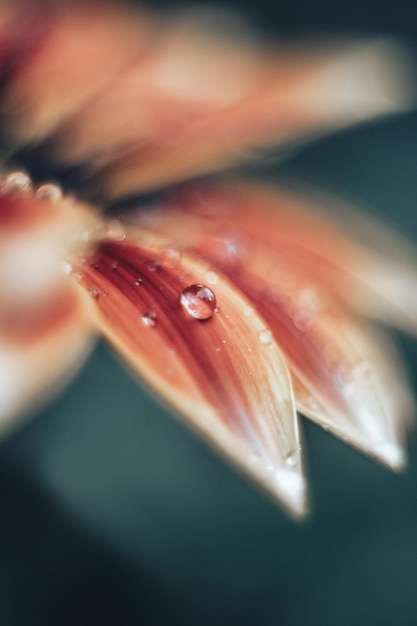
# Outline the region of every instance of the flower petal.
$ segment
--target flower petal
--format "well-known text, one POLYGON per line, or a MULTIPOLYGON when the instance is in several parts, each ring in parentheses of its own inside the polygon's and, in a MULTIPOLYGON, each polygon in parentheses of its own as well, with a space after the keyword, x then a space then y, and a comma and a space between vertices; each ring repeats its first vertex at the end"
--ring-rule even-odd
MULTIPOLYGON (((225 101, 220 97, 207 97, 204 81, 197 81, 188 90, 177 89, 175 71, 169 77, 171 82, 153 85, 160 77, 158 63, 168 64, 164 54, 171 53, 169 45, 158 56, 147 81, 141 81, 141 72, 148 78, 147 68, 137 67, 137 76, 121 77, 121 89, 116 85, 113 93, 78 120, 77 135, 87 136, 100 107, 101 126, 94 136, 94 148, 100 156, 101 141, 108 146, 110 141, 117 147, 112 158, 115 162, 109 165, 100 181, 101 187, 113 197, 151 189, 210 171, 217 171, 225 166, 256 157, 255 150, 263 146, 282 145, 314 137, 321 133, 409 107, 413 99, 401 69, 405 64, 404 56, 395 45, 385 42, 362 44, 340 43, 326 47, 310 46, 255 51, 252 59, 243 46, 240 56, 228 53, 228 47, 215 40, 211 44, 216 61, 221 49, 223 53, 218 63, 218 71, 210 76, 209 85, 212 94, 223 94, 225 84, 238 82, 234 96, 225 101), (123 132, 111 133, 114 110, 126 121, 123 132), (138 127, 131 122, 132 101, 137 102, 141 112, 138 127)), ((187 57, 189 74, 197 75, 200 71, 198 48, 195 55, 191 47, 187 57)), ((183 67, 175 69, 181 81, 183 67)), ((188 42, 185 36, 180 42, 187 49, 188 42)))
POLYGON ((22 173, 14 173, 7 178, 0 187, 0 430, 5 429, 26 411, 33 408, 58 391, 75 372, 88 353, 91 345, 91 333, 85 313, 84 304, 77 289, 65 274, 61 260, 80 248, 73 238, 82 229, 83 235, 90 220, 81 218, 82 210, 77 210, 69 200, 58 202, 37 199, 30 189, 30 179, 22 173))
MULTIPOLYGON (((129 232, 125 241, 104 240, 87 264, 81 264, 75 269, 82 277, 80 284, 89 292, 93 318, 103 333, 131 364, 146 382, 184 416, 188 422, 204 435, 225 455, 296 516, 305 512, 306 498, 296 415, 289 376, 285 363, 262 319, 256 314, 246 318, 242 313, 249 303, 227 280, 210 272, 208 266, 187 255, 177 255, 175 249, 145 231, 129 232), (196 318, 181 295, 188 286, 204 284, 215 290, 218 309, 208 312, 208 319, 196 318)), ((208 309, 204 307, 204 318, 208 309)))
POLYGON ((172 195, 170 200, 178 210, 216 216, 216 220, 231 232, 235 226, 243 232, 254 236, 273 249, 281 266, 300 273, 334 293, 350 308, 360 313, 388 323, 413 334, 417 334, 417 251, 412 243, 368 215, 364 215, 339 200, 310 188, 297 187, 297 191, 238 181, 220 184, 189 186, 172 195))
MULTIPOLYGON (((313 267, 308 271, 292 263, 292 256, 287 257, 280 244, 288 229, 283 213, 277 221, 270 211, 264 211, 261 203, 254 205, 247 186, 239 190, 240 211, 234 197, 215 187, 205 193, 180 194, 176 201, 138 218, 139 222, 156 231, 167 234, 181 246, 185 246, 210 261, 224 272, 244 293, 267 322, 285 355, 296 382, 296 400, 298 409, 347 441, 395 469, 400 469, 404 462, 401 448, 404 438, 404 429, 413 408, 395 350, 379 337, 375 338, 370 328, 360 319, 352 314, 321 283, 312 281, 313 267)), ((294 216, 290 214, 287 220, 291 223, 294 216)))
MULTIPOLYGON (((150 20, 135 10, 130 10, 125 6, 115 5, 105 2, 86 2, 77 1, 48 8, 47 15, 47 25, 38 38, 36 47, 31 46, 31 53, 26 55, 25 62, 15 66, 4 89, 2 107, 8 112, 6 130, 19 140, 32 142, 42 140, 57 127, 108 86, 117 75, 134 60, 143 48, 151 30, 150 20)), ((44 11, 30 12, 31 22, 27 17, 27 2, 17 2, 16 14, 36 33, 44 22, 44 11)), ((22 36, 19 41, 12 41, 20 54, 22 36)))
POLYGON ((87 162, 89 173, 105 170, 100 180, 101 192, 111 195, 128 194, 213 170, 254 156, 254 150, 264 145, 284 144, 409 107, 413 98, 406 75, 406 58, 399 47, 384 40, 365 43, 341 40, 311 45, 270 47, 257 45, 246 36, 235 41, 219 34, 220 24, 208 33, 206 15, 198 20, 178 19, 167 24, 123 5, 75 1, 45 11, 21 0, 12 11, 8 4, 0 13, 0 69, 3 47, 6 59, 22 58, 25 62, 8 64, 2 91, 2 107, 6 130, 15 141, 35 143, 50 138, 49 155, 64 165, 87 162))

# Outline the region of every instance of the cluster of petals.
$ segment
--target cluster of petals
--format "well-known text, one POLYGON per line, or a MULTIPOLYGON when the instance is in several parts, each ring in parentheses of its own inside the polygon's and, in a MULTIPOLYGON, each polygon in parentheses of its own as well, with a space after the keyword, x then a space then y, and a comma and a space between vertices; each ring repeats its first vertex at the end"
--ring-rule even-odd
POLYGON ((169 19, 116 3, 71 1, 60 5, 21 0, 3 3, 0 12, 1 122, 5 153, 0 191, 0 424, 4 429, 65 385, 87 356, 94 336, 102 333, 152 390, 242 472, 296 517, 304 514, 309 506, 301 434, 300 413, 393 470, 401 470, 405 463, 404 444, 415 410, 399 354, 385 327, 387 323, 412 334, 417 328, 417 256, 410 243, 338 201, 292 183, 278 188, 228 175, 200 177, 255 156, 263 146, 289 146, 328 131, 410 107, 412 98, 407 88, 404 54, 391 42, 338 40, 305 44, 265 45, 234 33, 220 34, 219 16, 214 28, 203 12, 169 19), (37 172, 77 173, 78 193, 31 177, 20 167, 21 163, 37 172), (106 214, 106 208, 130 197, 130 209, 106 214), (158 190, 148 203, 131 199, 158 190))

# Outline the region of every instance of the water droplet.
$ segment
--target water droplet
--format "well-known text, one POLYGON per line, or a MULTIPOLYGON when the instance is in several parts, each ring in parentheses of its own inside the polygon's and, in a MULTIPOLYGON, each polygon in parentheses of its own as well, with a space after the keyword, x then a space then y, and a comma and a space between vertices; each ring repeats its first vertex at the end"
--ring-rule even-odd
POLYGON ((143 325, 147 327, 155 327, 157 322, 157 316, 155 312, 151 311, 143 315, 141 319, 143 325))
POLYGON ((171 246, 164 251, 162 255, 162 262, 164 266, 170 269, 174 269, 179 263, 181 259, 182 254, 180 249, 171 246))
POLYGON ((39 187, 36 192, 36 198, 47 201, 53 203, 57 203, 63 199, 63 194, 62 190, 60 186, 52 183, 48 183, 39 187))
POLYGON ((258 335, 259 340, 261 344, 265 345, 269 345, 271 344, 273 340, 273 336, 271 330, 267 329, 263 329, 258 335))
POLYGON ((300 330, 305 332, 309 330, 312 325, 313 321, 311 314, 306 310, 298 310, 293 316, 293 321, 295 326, 300 330))
POLYGON ((202 320, 209 319, 212 315, 216 307, 216 299, 215 295, 211 289, 201 284, 193 284, 184 289, 180 296, 180 300, 181 304, 188 314, 197 319, 202 320))
POLYGON ((97 299, 99 298, 99 292, 96 288, 90 287, 88 290, 88 292, 92 298, 97 299))
POLYGON ((65 274, 69 276, 72 274, 73 270, 73 266, 67 261, 63 261, 62 264, 62 268, 65 274))
POLYGON ((246 306, 243 310, 243 314, 247 317, 251 317, 253 315, 254 311, 252 307, 250 306, 246 306))
POLYGON ((112 220, 107 224, 106 233, 107 237, 116 241, 123 241, 126 237, 126 233, 124 228, 122 224, 117 220, 112 220))
POLYGON ((297 465, 298 457, 297 451, 292 451, 287 454, 285 458, 285 462, 287 466, 292 468, 296 466, 297 465))
POLYGON ((153 272, 159 272, 161 269, 161 262, 159 259, 155 259, 157 260, 150 261, 147 266, 148 271, 153 272))
POLYGON ((0 188, 2 194, 9 193, 15 193, 25 195, 31 194, 33 191, 33 184, 31 179, 29 175, 22 171, 16 171, 12 172, 6 176, 0 188))
POLYGON ((225 267, 232 267, 240 263, 247 255, 248 244, 242 234, 233 232, 223 232, 214 233, 204 236, 203 240, 199 243, 198 248, 199 253, 205 258, 213 261, 216 266, 225 267))
POLYGON ((143 281, 142 278, 138 277, 135 281, 135 285, 138 286, 142 285, 143 281))
POLYGON ((111 267, 112 271, 116 271, 117 270, 119 265, 119 261, 113 261, 111 267))
POLYGON ((218 281, 218 276, 215 272, 211 271, 208 271, 205 276, 206 280, 208 283, 213 285, 217 283, 218 281))

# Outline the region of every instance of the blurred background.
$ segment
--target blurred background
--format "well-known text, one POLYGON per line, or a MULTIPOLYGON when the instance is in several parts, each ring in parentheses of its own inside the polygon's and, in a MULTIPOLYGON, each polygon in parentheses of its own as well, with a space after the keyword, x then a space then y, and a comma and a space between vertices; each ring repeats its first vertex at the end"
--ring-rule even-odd
MULTIPOLYGON (((410 464, 405 476, 392 475, 309 423, 304 422, 314 515, 303 524, 295 524, 231 470, 141 390, 108 348, 100 344, 76 381, 60 398, 0 444, 0 625, 5 626, 127 625, 300 626, 368 626, 415 625, 417 621, 417 439, 410 440, 410 464)), ((272 180, 286 172, 363 205, 417 240, 417 113, 410 113, 318 140, 284 162, 269 160, 255 166, 256 175, 272 180)), ((238 10, 258 32, 272 38, 303 32, 325 32, 392 35, 413 46, 417 40, 417 6, 413 0, 353 0, 343 3, 324 0, 294 0, 286 3, 273 0, 238 0, 219 4, 238 10)), ((417 341, 398 336, 416 393, 417 389, 417 341)), ((151 6, 173 11, 173 2, 157 2, 151 6)))

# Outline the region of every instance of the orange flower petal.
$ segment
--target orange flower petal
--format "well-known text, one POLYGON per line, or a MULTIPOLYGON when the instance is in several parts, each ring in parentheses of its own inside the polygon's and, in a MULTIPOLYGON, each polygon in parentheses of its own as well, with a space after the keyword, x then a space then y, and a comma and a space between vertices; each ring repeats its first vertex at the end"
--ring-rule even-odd
POLYGON ((236 288, 225 279, 210 272, 208 266, 187 255, 177 255, 176 250, 143 231, 128 234, 126 241, 107 240, 101 243, 87 264, 81 264, 75 270, 83 276, 79 284, 86 288, 90 296, 93 317, 101 331, 132 365, 145 381, 185 417, 187 421, 206 437, 224 454, 295 515, 303 514, 306 504, 306 498, 296 415, 289 376, 286 366, 264 321, 256 314, 247 317, 241 313, 249 304, 236 288), (207 288, 214 291, 217 304, 212 300, 202 300, 195 296, 195 284, 205 292, 207 288))
MULTIPOLYGON (((187 66, 174 64, 168 80, 160 81, 160 64, 169 66, 171 59, 163 57, 171 52, 169 45, 162 48, 162 54, 149 59, 150 68, 139 66, 137 72, 121 78, 121 89, 116 85, 112 93, 78 121, 77 136, 87 136, 100 107, 101 126, 94 135, 94 148, 98 158, 96 168, 103 165, 101 146, 113 146, 114 152, 106 154, 106 160, 117 160, 108 167, 100 181, 100 186, 112 196, 126 195, 222 168, 232 163, 254 157, 254 151, 259 147, 296 141, 410 106, 412 98, 407 91, 404 76, 398 69, 400 52, 395 46, 382 42, 364 45, 346 44, 324 47, 285 48, 276 50, 256 50, 252 59, 243 45, 241 59, 216 40, 211 44, 219 70, 208 77, 210 97, 202 79, 187 89, 177 88, 185 72, 193 76, 201 72, 198 45, 195 54, 186 37, 180 42, 188 53, 179 57, 187 60, 187 66), (111 130, 115 110, 122 120, 123 132, 111 130), (140 112, 132 123, 132 102, 136 102, 140 112), (223 87, 229 83, 236 87, 234 94, 223 87), (224 52, 219 61, 219 49, 224 52), (228 97, 221 98, 225 90, 228 97)), ((91 157, 91 148, 85 155, 91 157)))
POLYGON ((392 347, 383 349, 380 338, 374 339, 371 331, 362 320, 353 315, 319 283, 312 282, 311 273, 291 265, 292 257, 287 258, 280 245, 287 228, 283 214, 280 220, 271 219, 272 212, 264 212, 261 204, 254 205, 250 193, 245 197, 245 186, 239 192, 241 211, 230 200, 237 200, 217 187, 207 193, 183 195, 173 203, 138 218, 147 227, 170 236, 173 241, 194 251, 222 270, 252 302, 255 308, 266 320, 287 359, 290 369, 298 384, 295 394, 299 409, 346 440, 395 469, 400 469, 404 462, 402 448, 405 424, 413 407, 408 395, 396 354, 392 347), (404 401, 396 402, 400 396, 404 401))
MULTIPOLYGON (((130 10, 126 7, 103 2, 76 2, 49 8, 48 15, 49 27, 44 29, 35 49, 28 55, 24 63, 16 65, 4 91, 2 107, 8 111, 7 130, 21 141, 40 141, 109 85, 114 78, 135 59, 143 48, 151 31, 150 21, 138 12, 130 10)), ((44 12, 40 11, 32 17, 31 29, 38 29, 44 12)), ((26 3, 18 3, 20 17, 26 20, 26 3)))
POLYGON ((417 251, 410 242, 368 215, 364 215, 341 201, 311 189, 297 188, 297 192, 259 184, 228 181, 228 183, 187 187, 173 195, 170 200, 178 210, 215 216, 220 230, 232 232, 235 227, 247 238, 253 235, 274 251, 278 263, 290 272, 298 272, 337 295, 348 307, 360 313, 388 323, 413 334, 417 333, 417 251))

